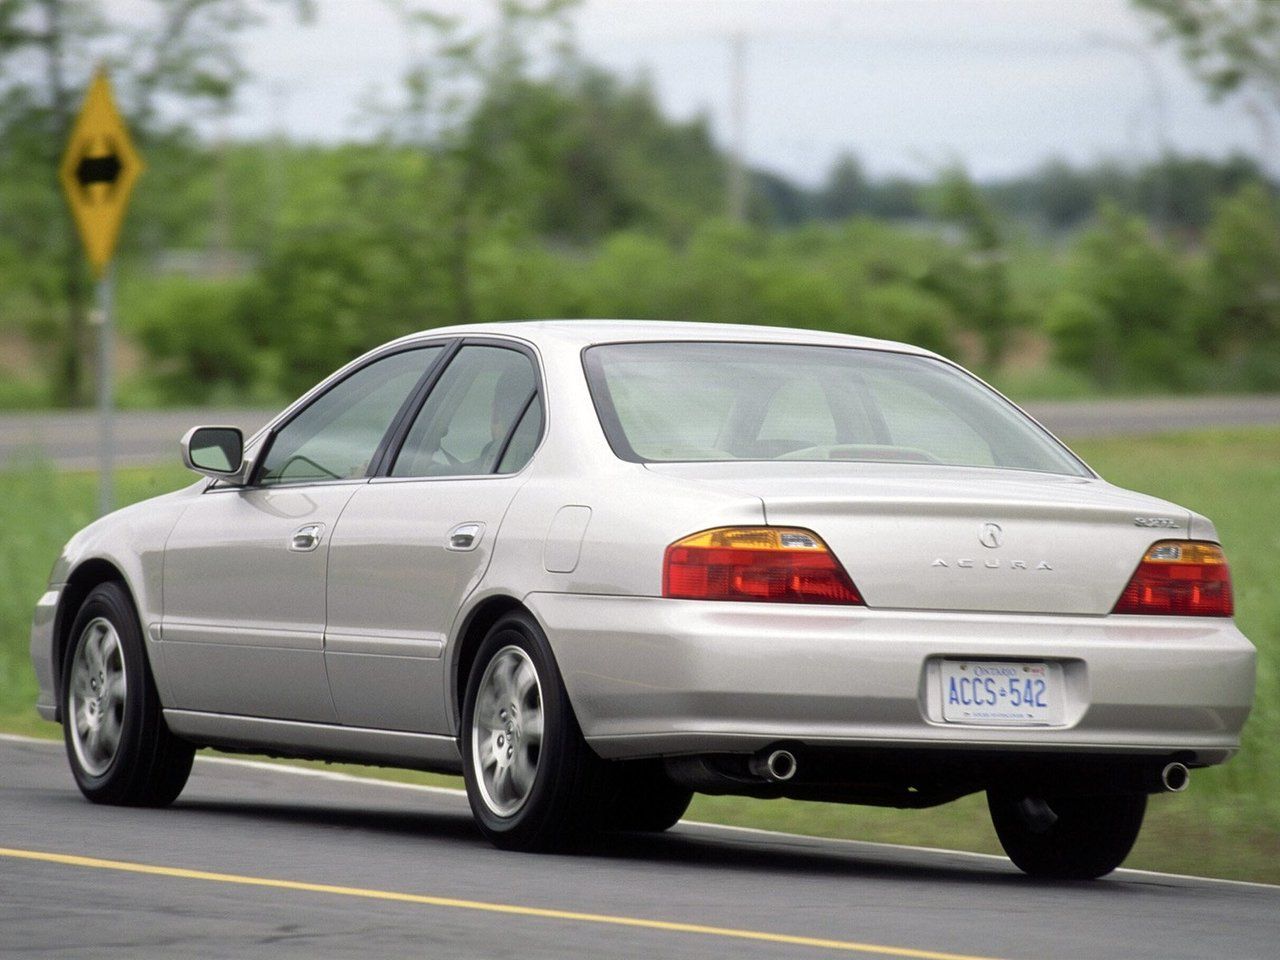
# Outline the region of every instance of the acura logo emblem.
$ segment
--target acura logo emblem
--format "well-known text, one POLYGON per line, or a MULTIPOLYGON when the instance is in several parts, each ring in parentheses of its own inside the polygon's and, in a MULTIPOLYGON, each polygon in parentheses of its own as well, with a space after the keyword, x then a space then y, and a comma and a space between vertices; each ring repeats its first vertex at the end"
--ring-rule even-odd
POLYGON ((994 549, 1001 546, 1003 537, 1003 532, 1001 527, 997 524, 993 522, 987 522, 982 526, 979 538, 980 543, 985 547, 994 549))

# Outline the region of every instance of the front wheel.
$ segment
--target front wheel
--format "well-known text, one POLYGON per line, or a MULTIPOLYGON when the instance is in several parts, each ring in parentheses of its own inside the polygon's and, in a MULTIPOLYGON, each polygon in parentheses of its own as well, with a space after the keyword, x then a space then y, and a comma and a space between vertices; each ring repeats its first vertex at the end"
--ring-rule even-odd
POLYGON ((1141 827, 1147 803, 1146 795, 1035 797, 1013 792, 988 791, 988 803, 994 827, 1004 849, 1015 865, 1032 877, 1063 879, 1096 879, 1116 869, 1130 853, 1141 827))
POLYGON ((491 628, 479 650, 468 678, 462 718, 462 747, 464 778, 472 811, 483 834, 497 847, 514 850, 541 851, 563 848, 594 827, 602 786, 602 762, 585 744, 547 640, 538 625, 528 614, 518 613, 504 617, 491 628))
POLYGON ((192 766, 195 748, 174 736, 164 723, 159 698, 147 663, 140 626, 130 597, 120 584, 111 582, 93 589, 83 603, 72 626, 70 653, 64 665, 62 694, 64 734, 69 762, 78 787, 87 799, 98 803, 140 806, 166 806, 183 790, 192 766))

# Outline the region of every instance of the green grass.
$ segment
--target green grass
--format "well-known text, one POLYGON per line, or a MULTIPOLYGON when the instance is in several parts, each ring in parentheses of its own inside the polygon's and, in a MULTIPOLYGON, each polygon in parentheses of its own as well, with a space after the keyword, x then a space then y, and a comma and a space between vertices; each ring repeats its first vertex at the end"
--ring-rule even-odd
MULTIPOLYGON (((1079 442, 1074 448, 1109 481, 1168 498, 1210 516, 1216 523, 1233 568, 1239 627, 1260 647, 1257 704, 1247 726, 1242 754, 1224 766, 1196 772, 1188 793, 1153 798, 1146 825, 1128 866, 1280 883, 1280 592, 1273 587, 1280 552, 1280 429, 1265 428, 1079 442)), ((56 737, 58 729, 37 719, 31 707, 36 692, 26 653, 30 614, 58 548, 77 529, 92 519, 96 486, 92 474, 62 474, 37 466, 0 474, 0 630, 0 729, 56 737)), ((756 801, 731 797, 697 797, 690 815, 697 819, 838 837, 999 852, 981 796, 926 811, 898 811, 790 801, 756 801)), ((183 486, 191 476, 174 466, 160 469, 120 471, 116 487, 122 503, 183 486)), ((340 769, 413 782, 458 786, 458 779, 411 772, 336 766, 340 769)))
POLYGON ((8 376, 0 376, 0 410, 15 411, 42 410, 50 409, 53 392, 48 383, 42 380, 31 380, 8 376))

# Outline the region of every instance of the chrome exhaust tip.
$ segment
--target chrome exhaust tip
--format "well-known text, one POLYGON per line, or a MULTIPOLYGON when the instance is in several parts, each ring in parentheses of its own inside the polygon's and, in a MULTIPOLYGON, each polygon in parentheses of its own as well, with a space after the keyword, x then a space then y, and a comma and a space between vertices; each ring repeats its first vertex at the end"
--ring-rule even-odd
POLYGON ((1162 769, 1160 777, 1164 789, 1169 792, 1183 792, 1188 788, 1190 780, 1190 773, 1188 768, 1185 764, 1178 762, 1173 762, 1168 764, 1162 769))
POLYGON ((752 756, 748 766, 751 772, 755 775, 771 781, 781 782, 793 779, 798 767, 796 757, 789 751, 781 748, 752 756))

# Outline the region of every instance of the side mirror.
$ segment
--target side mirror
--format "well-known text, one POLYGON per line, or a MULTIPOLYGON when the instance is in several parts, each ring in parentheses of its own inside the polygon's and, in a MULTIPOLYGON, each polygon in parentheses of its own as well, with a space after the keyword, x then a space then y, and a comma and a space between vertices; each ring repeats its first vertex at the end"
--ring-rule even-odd
POLYGON ((227 426, 199 426, 191 429, 181 440, 181 449, 184 466, 198 473, 214 478, 236 482, 244 465, 243 448, 243 434, 239 428, 227 426))

